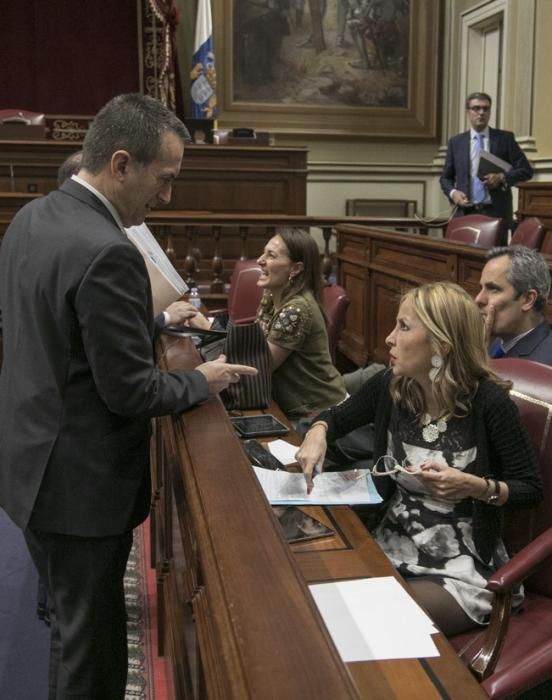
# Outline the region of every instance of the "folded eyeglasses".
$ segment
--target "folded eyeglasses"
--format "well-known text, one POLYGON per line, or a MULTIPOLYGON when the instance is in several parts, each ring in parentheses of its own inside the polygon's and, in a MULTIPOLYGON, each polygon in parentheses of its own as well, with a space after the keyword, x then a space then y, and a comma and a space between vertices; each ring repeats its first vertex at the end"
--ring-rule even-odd
POLYGON ((406 457, 400 464, 395 458, 390 455, 381 455, 370 469, 366 470, 354 470, 354 474, 353 478, 360 479, 366 475, 366 471, 373 477, 384 476, 388 476, 395 473, 402 473, 414 475, 422 472, 422 465, 418 466, 411 465, 406 457))

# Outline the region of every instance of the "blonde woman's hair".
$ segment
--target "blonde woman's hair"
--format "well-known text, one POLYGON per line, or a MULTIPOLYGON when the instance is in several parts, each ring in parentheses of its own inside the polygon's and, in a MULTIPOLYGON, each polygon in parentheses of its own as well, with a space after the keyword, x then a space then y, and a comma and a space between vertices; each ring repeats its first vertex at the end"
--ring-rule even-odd
MULTIPOLYGON (((441 410, 441 417, 447 418, 456 415, 465 415, 471 410, 471 402, 481 379, 487 378, 506 388, 510 388, 511 383, 501 379, 491 369, 486 345, 483 320, 475 302, 463 288, 453 283, 437 282, 423 285, 409 290, 403 294, 400 303, 409 302, 427 332, 432 353, 440 356, 443 362, 432 384, 432 390, 441 410)), ((424 397, 420 386, 414 379, 405 377, 394 377, 390 387, 393 399, 420 417, 425 413, 424 397)))

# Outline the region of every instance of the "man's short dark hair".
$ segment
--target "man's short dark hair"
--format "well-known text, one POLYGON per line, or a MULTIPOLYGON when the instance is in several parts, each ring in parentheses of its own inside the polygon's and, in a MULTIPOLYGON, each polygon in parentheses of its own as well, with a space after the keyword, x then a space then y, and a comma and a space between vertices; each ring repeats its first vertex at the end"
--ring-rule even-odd
POLYGON ((470 108, 471 101, 476 99, 488 101, 491 106, 492 104, 492 98, 487 93, 481 92, 473 92, 468 95, 466 99, 465 106, 466 110, 470 108))
POLYGON ((82 166, 83 151, 79 150, 69 155, 58 169, 57 179, 58 187, 60 186, 75 173, 76 175, 82 166))
POLYGON ((183 123, 169 110, 154 98, 137 93, 118 95, 111 100, 98 112, 87 133, 84 142, 82 168, 96 175, 110 160, 113 154, 119 150, 125 150, 141 164, 147 165, 155 160, 159 152, 162 133, 169 131, 174 133, 184 141, 190 135, 183 123))
POLYGON ((550 292, 551 282, 550 272, 545 257, 537 251, 521 245, 512 245, 510 246, 495 247, 489 250, 486 256, 486 261, 506 255, 510 258, 510 269, 506 276, 507 279, 519 296, 534 289, 537 293, 534 310, 543 314, 545 309, 550 292))

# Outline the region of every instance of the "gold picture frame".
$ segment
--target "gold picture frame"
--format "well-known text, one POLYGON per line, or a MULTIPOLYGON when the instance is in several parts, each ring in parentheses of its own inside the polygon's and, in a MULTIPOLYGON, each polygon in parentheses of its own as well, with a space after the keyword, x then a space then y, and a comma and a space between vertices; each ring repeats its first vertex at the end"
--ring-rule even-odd
POLYGON ((293 9, 278 10, 278 2, 252 3, 247 0, 214 0, 214 35, 217 71, 218 117, 220 127, 246 126, 278 134, 303 134, 315 136, 406 138, 430 140, 437 137, 437 86, 440 62, 440 0, 384 0, 364 4, 373 15, 363 18, 348 9, 344 37, 336 37, 339 30, 338 5, 346 0, 306 0, 302 3, 282 3, 293 9), (315 15, 326 5, 325 18, 311 21, 308 9, 315 15), (296 8, 301 5, 307 9, 299 27, 296 8), (374 27, 378 27, 379 39, 374 38, 374 27), (326 48, 320 49, 321 32, 326 48), (373 13, 379 5, 380 16, 376 17, 373 13), (312 46, 313 33, 318 46, 312 46), (318 20, 318 34, 313 30, 318 20), (402 56, 397 47, 402 45, 402 56))

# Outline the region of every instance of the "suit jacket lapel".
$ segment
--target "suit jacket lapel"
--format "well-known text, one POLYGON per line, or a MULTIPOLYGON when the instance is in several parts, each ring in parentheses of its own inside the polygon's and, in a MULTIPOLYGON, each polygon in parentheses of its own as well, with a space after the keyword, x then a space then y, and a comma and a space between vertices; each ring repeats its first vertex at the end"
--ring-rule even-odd
POLYGON ((499 141, 499 134, 496 129, 489 128, 489 151, 497 156, 499 141))
POLYGON ((468 130, 462 134, 462 141, 461 145, 462 157, 465 161, 465 165, 467 176, 468 190, 466 193, 469 200, 471 196, 471 132, 468 130))
POLYGON ((529 334, 524 337, 512 348, 512 352, 515 352, 517 356, 521 357, 529 355, 533 352, 535 348, 549 333, 549 328, 548 321, 545 320, 535 327, 529 334))

